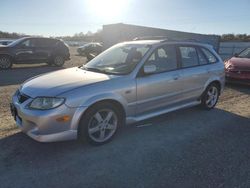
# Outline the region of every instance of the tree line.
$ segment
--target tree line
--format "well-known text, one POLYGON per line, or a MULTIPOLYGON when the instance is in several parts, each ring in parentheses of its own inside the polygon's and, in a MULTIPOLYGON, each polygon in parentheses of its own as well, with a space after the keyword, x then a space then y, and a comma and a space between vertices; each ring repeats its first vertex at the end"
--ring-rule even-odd
MULTIPOLYGON (((101 34, 101 30, 97 30, 99 31, 93 33, 90 31, 88 31, 85 35, 83 32, 77 33, 72 36, 61 36, 55 37, 53 38, 61 39, 65 41, 84 41, 89 42, 96 41, 101 42, 102 39, 101 34)), ((0 40, 1 38, 6 39, 16 39, 27 36, 32 36, 30 35, 29 35, 18 33, 13 32, 13 33, 6 32, 0 31, 0 40)))
MULTIPOLYGON (((61 36, 55 38, 61 39, 67 41, 85 41, 89 42, 94 41, 102 41, 102 36, 101 38, 102 32, 102 30, 98 30, 98 31, 93 33, 90 31, 86 32, 88 33, 82 33, 84 32, 77 33, 72 36, 61 36)), ((235 41, 250 42, 250 35, 246 34, 224 34, 220 36, 220 40, 224 42, 227 41, 235 41)), ((4 38, 15 39, 20 38, 26 36, 30 36, 25 34, 19 33, 12 32, 14 33, 12 33, 0 31, 0 38, 4 38)))
POLYGON ((237 41, 246 42, 250 42, 250 35, 244 34, 225 34, 221 35, 221 41, 237 41))

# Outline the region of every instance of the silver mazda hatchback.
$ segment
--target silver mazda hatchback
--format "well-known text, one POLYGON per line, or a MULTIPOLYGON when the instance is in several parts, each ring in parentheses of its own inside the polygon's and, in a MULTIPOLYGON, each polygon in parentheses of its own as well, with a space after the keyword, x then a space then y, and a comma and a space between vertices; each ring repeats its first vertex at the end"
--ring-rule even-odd
POLYGON ((87 141, 93 144, 102 144, 111 140, 122 125, 139 121, 172 111, 196 105, 200 105, 208 110, 214 108, 224 87, 224 66, 223 62, 210 45, 193 42, 186 42, 163 40, 138 40, 118 44, 108 49, 86 64, 80 67, 76 67, 57 71, 49 73, 30 79, 23 83, 13 96, 11 106, 11 111, 18 126, 21 130, 34 139, 41 142, 50 142, 67 140, 79 138, 80 140, 87 141))

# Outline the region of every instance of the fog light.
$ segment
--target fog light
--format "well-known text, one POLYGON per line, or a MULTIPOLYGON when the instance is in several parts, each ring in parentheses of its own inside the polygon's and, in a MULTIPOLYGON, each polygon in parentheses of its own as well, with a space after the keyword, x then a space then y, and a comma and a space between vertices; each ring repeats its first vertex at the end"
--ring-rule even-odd
POLYGON ((56 119, 58 122, 66 122, 70 120, 70 116, 66 115, 63 116, 56 119))

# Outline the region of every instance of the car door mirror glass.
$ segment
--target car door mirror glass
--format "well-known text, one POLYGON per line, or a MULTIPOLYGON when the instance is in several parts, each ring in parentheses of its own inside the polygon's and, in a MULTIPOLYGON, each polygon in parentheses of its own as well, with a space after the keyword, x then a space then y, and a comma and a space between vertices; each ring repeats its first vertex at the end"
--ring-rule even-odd
POLYGON ((235 52, 234 57, 238 57, 239 55, 240 54, 236 53, 235 52))
POLYGON ((156 72, 156 66, 154 65, 144 65, 143 69, 145 74, 152 74, 156 72))

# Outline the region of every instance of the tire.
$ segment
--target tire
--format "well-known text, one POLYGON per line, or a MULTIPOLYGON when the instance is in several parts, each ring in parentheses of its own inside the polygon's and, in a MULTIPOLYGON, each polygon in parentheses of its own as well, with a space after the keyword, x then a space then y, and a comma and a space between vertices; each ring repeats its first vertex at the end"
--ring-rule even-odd
POLYGON ((63 57, 58 55, 59 56, 55 56, 53 60, 53 65, 58 66, 56 67, 60 67, 64 65, 65 61, 63 57))
POLYGON ((79 140, 83 142, 87 142, 93 145, 101 145, 111 141, 122 125, 124 121, 123 120, 123 115, 116 106, 113 105, 109 103, 101 103, 95 105, 86 111, 86 112, 81 119, 79 124, 78 131, 78 136, 79 140))
POLYGON ((11 68, 13 64, 12 65, 12 61, 10 57, 5 55, 4 56, 0 56, 0 69, 4 70, 9 69, 11 68))
POLYGON ((201 99, 201 103, 202 107, 208 110, 213 109, 217 103, 219 98, 220 93, 219 88, 219 86, 217 84, 213 83, 208 86, 203 94, 201 99))

